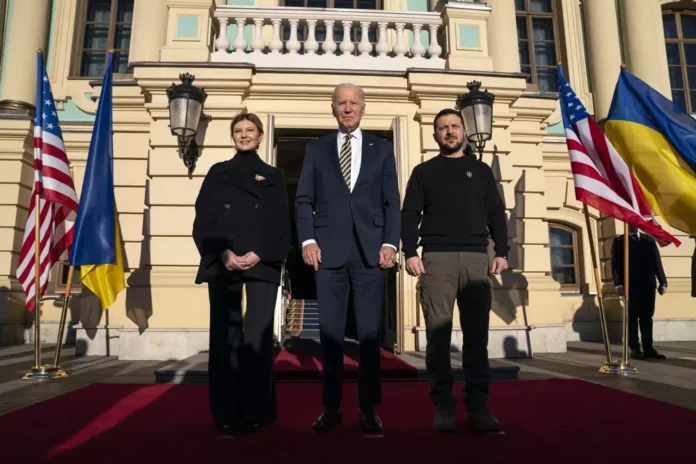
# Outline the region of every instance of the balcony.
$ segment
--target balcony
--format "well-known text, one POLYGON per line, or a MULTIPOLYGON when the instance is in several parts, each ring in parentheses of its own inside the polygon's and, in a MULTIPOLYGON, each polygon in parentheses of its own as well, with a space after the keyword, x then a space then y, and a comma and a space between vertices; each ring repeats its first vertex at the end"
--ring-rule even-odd
POLYGON ((219 32, 214 44, 215 51, 210 56, 211 62, 250 63, 262 68, 333 69, 383 71, 404 71, 409 68, 445 69, 446 63, 439 41, 443 34, 443 20, 440 13, 420 13, 389 11, 276 7, 250 7, 220 6, 214 10, 214 20, 218 22, 219 32), (237 25, 236 30, 228 25, 237 25))

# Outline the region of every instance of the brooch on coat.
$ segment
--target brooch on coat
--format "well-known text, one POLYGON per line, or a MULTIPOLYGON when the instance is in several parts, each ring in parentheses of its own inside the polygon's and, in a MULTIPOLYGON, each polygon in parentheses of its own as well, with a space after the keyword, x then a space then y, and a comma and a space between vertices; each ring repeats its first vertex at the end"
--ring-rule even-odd
POLYGON ((263 181, 267 179, 263 176, 258 174, 255 176, 255 180, 258 181, 263 181))

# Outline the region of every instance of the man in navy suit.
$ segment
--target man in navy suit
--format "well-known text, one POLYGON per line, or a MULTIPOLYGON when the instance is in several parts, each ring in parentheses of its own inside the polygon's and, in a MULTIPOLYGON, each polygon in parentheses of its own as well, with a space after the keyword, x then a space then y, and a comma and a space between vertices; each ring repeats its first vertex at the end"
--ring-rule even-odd
POLYGON ((359 126, 365 110, 364 92, 353 84, 342 84, 335 88, 332 97, 332 110, 339 127, 338 131, 308 144, 295 200, 297 230, 304 261, 315 270, 324 371, 323 386, 323 411, 313 424, 314 431, 328 431, 342 421, 341 413, 344 333, 347 316, 349 291, 352 293, 360 348, 360 363, 358 380, 360 419, 366 433, 380 433, 383 424, 373 408, 381 402, 380 350, 383 280, 381 268, 393 268, 400 237, 400 202, 395 159, 392 144, 385 140, 363 133, 359 126))

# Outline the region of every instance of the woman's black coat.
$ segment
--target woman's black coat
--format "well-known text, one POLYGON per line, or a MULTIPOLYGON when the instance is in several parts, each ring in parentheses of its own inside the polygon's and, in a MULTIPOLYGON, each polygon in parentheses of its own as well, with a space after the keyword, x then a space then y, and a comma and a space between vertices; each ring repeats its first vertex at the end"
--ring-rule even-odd
POLYGON ((195 218, 193 228, 193 237, 201 258, 196 280, 197 284, 206 282, 211 283, 240 278, 280 283, 280 271, 288 253, 291 239, 290 214, 284 178, 280 170, 263 162, 255 152, 240 153, 230 160, 215 164, 205 177, 195 205, 195 218), (247 271, 229 271, 224 266, 220 255, 228 248, 240 257, 250 251, 256 252, 261 261, 247 271))

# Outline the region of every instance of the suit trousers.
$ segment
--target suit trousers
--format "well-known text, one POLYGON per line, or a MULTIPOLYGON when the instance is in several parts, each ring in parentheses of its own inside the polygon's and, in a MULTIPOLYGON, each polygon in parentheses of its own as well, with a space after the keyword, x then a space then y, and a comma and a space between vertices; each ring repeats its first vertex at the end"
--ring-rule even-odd
POLYGON ((217 426, 232 425, 243 419, 262 424, 276 421, 276 406, 274 364, 273 318, 279 284, 252 280, 244 282, 240 280, 235 282, 209 284, 210 312, 209 383, 209 398, 212 415, 217 426), (247 307, 244 319, 242 315, 242 287, 246 286, 247 307))
POLYGON ((640 349, 639 334, 640 328, 640 336, 644 351, 649 351, 653 349, 653 318, 655 310, 656 290, 648 284, 644 285, 634 285, 633 283, 629 289, 629 322, 628 326, 629 342, 629 347, 634 350, 640 349))
POLYGON ((354 230, 353 240, 346 245, 350 248, 349 260, 344 266, 337 268, 320 268, 316 273, 317 298, 319 309, 320 335, 323 357, 323 405, 327 410, 335 412, 341 408, 344 359, 344 342, 349 296, 349 290, 353 300, 359 345, 358 387, 360 408, 367 411, 381 402, 381 329, 383 278, 382 270, 378 267, 369 267, 356 234, 354 230))
POLYGON ((457 303, 463 335, 462 364, 464 378, 463 399, 468 409, 486 408, 488 401, 488 391, 491 375, 487 349, 491 303, 490 266, 488 254, 468 252, 427 252, 422 255, 425 272, 418 280, 419 297, 426 325, 426 364, 432 401, 438 406, 453 407, 457 404, 453 392, 454 378, 451 365, 451 340, 454 304, 457 303))

